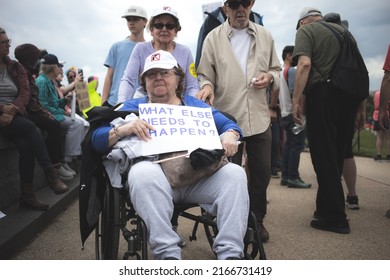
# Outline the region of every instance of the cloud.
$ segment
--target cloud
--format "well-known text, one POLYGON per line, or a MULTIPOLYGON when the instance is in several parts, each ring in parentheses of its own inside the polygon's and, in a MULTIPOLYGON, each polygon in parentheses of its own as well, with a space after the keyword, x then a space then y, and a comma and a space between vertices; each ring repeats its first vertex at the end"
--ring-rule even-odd
MULTIPOLYGON (((135 0, 130 2, 126 0, 70 0, 64 1, 42 0, 35 1, 25 0, 1 1, 0 15, 2 27, 6 29, 8 35, 13 41, 11 49, 11 57, 16 46, 25 43, 32 43, 57 55, 59 59, 66 61, 65 70, 74 65, 83 68, 86 76, 97 75, 100 80, 99 92, 101 91, 106 71, 103 63, 110 47, 114 42, 124 39, 129 34, 125 21, 120 17, 128 6, 133 4, 143 6, 150 15, 154 9, 163 5, 171 6, 178 12, 182 28, 178 35, 177 41, 188 46, 195 56, 198 32, 203 21, 202 4, 222 1, 212 0, 181 1, 177 0, 149 0, 145 1, 135 0)), ((294 44, 295 38, 295 28, 300 10, 307 6, 314 6, 320 9, 324 14, 330 12, 339 12, 343 18, 348 19, 350 25, 350 29, 356 38, 370 73, 371 83, 371 89, 379 89, 384 59, 389 43, 390 22, 388 18, 390 7, 386 0, 356 0, 352 2, 335 0, 308 0, 296 1, 276 0, 270 1, 256 0, 253 10, 264 16, 263 20, 266 28, 273 34, 277 52, 281 57, 281 51, 285 45, 294 44)), ((150 35, 146 32, 146 38, 150 41, 150 35)))

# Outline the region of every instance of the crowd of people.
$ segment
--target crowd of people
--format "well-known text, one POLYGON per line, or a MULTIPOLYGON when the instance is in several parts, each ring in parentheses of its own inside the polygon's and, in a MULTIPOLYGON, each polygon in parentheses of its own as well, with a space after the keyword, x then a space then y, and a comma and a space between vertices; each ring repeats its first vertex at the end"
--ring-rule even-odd
MULTIPOLYGON (((83 116, 76 106, 72 109, 72 102, 76 102, 75 84, 83 81, 83 75, 73 67, 67 71, 68 85, 62 85, 64 62, 60 62, 54 54, 50 54, 44 49, 40 49, 36 46, 28 43, 17 46, 14 54, 17 61, 10 59, 9 54, 11 42, 5 29, 0 28, 0 35, 1 39, 0 54, 1 81, 0 86, 0 133, 14 143, 19 153, 20 207, 37 210, 46 210, 51 206, 36 197, 34 190, 34 166, 36 160, 44 171, 49 185, 56 194, 62 194, 69 191, 66 182, 73 179, 78 171, 78 165, 81 155, 81 143, 89 127, 89 123, 83 116)), ((101 105, 101 98, 96 103, 96 78, 92 78, 90 82, 94 85, 90 91, 95 98, 90 98, 94 105, 101 105)))
MULTIPOLYGON (((195 62, 189 48, 174 41, 181 28, 179 14, 171 7, 165 6, 154 10, 149 19, 143 7, 130 6, 122 16, 126 21, 130 34, 127 38, 113 44, 104 62, 107 69, 101 98, 97 91, 97 77, 88 78, 91 106, 80 111, 75 104, 76 84, 83 81, 83 73, 73 66, 66 71, 68 85, 62 85, 64 63, 52 54, 44 53, 32 44, 22 44, 15 49, 16 62, 9 58, 10 41, 5 30, 0 27, 0 133, 14 141, 20 155, 21 207, 44 210, 50 206, 35 197, 33 189, 33 171, 35 158, 44 170, 50 186, 57 195, 69 191, 64 181, 73 178, 78 171, 76 162, 81 156, 81 143, 89 128, 86 112, 94 106, 106 106, 112 108, 119 104, 125 104, 119 110, 137 110, 139 105, 145 103, 160 103, 180 106, 211 107, 226 156, 232 158, 231 162, 200 182, 181 188, 172 188, 159 165, 144 160, 134 164, 128 172, 127 180, 131 201, 150 231, 149 240, 154 257, 158 259, 181 259, 180 247, 184 244, 177 232, 178 222, 173 206, 175 202, 199 203, 217 217, 219 233, 213 247, 218 259, 242 259, 248 212, 252 211, 256 216, 262 242, 267 242, 271 236, 266 228, 267 190, 271 177, 278 177, 281 170, 280 185, 292 188, 308 189, 313 185, 301 179, 299 171, 300 154, 308 145, 318 185, 316 205, 311 226, 316 229, 345 234, 351 231, 345 208, 360 209, 356 189, 356 166, 352 151, 352 141, 355 130, 363 128, 365 117, 365 102, 355 106, 321 76, 329 74, 339 52, 336 37, 328 36, 330 30, 317 23, 325 21, 341 35, 349 24, 334 13, 323 16, 321 11, 315 8, 304 8, 298 16, 295 45, 285 46, 280 63, 272 34, 263 25, 262 16, 252 11, 255 0, 225 0, 217 10, 209 13, 200 30, 195 62), (146 28, 152 36, 151 41, 145 41, 144 34, 146 28), (347 195, 343 191, 342 176, 347 186, 347 195), (46 132, 45 138, 38 132, 37 127, 46 132)), ((138 118, 119 126, 104 124, 93 132, 91 142, 97 152, 105 154, 118 142, 130 135, 135 135, 145 142, 151 138, 152 125, 138 118)), ((382 135, 389 134, 388 108, 389 92, 388 82, 389 64, 389 53, 384 67, 385 75, 380 92, 376 98, 376 128, 378 135, 376 160, 381 160, 382 135)), ((386 157, 390 158, 390 144, 386 157)))

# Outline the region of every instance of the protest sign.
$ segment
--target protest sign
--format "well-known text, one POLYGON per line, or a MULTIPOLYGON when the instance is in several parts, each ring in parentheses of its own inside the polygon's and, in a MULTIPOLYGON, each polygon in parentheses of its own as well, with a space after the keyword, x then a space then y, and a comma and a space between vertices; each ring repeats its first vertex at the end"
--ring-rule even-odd
POLYGON ((91 107, 90 100, 89 96, 87 83, 83 81, 81 81, 75 83, 75 90, 77 98, 77 102, 79 107, 79 110, 82 111, 86 109, 91 107))
POLYGON ((198 148, 209 149, 223 149, 220 140, 215 124, 211 108, 202 108, 187 106, 180 106, 148 103, 139 105, 139 115, 140 119, 144 120, 153 126, 155 130, 150 132, 152 139, 146 142, 142 141, 142 153, 144 156, 179 151, 186 151, 190 152, 198 148))

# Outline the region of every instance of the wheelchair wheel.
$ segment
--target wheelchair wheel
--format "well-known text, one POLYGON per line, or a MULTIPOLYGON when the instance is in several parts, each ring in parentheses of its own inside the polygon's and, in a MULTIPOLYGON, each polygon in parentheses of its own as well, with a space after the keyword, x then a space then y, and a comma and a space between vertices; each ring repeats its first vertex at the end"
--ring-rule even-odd
POLYGON ((120 228, 120 190, 112 187, 108 185, 106 189, 104 200, 103 208, 102 212, 100 216, 100 224, 97 225, 96 232, 96 258, 104 260, 118 259, 119 236, 120 228))
POLYGON ((202 216, 211 222, 203 223, 207 240, 211 248, 213 248, 213 245, 216 235, 217 237, 218 231, 216 224, 216 217, 215 217, 206 211, 202 208, 201 207, 201 212, 202 216))

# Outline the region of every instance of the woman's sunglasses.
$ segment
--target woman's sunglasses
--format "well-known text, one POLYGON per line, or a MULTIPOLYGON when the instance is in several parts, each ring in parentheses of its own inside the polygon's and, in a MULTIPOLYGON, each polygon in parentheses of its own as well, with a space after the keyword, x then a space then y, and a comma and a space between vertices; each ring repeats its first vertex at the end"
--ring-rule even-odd
POLYGON ((165 26, 167 30, 172 30, 176 28, 177 27, 176 24, 170 23, 165 24, 161 23, 155 23, 154 26, 157 29, 162 30, 164 27, 165 26))

